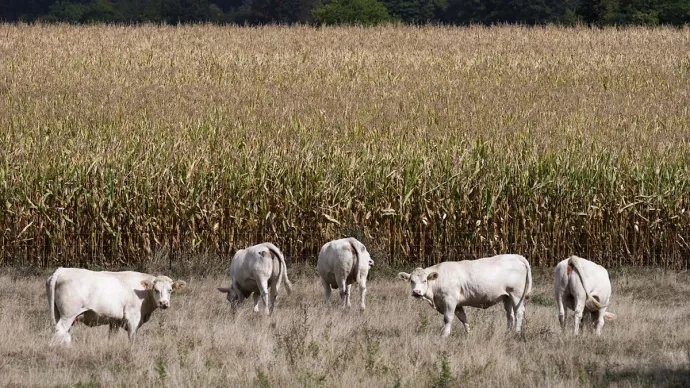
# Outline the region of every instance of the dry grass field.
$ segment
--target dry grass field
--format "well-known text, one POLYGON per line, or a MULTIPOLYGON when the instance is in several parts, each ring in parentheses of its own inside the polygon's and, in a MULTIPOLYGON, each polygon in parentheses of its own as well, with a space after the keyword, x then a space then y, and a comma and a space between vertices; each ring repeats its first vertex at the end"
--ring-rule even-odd
POLYGON ((480 255, 510 251, 525 254, 534 264, 549 265, 573 253, 596 257, 609 265, 631 264, 686 268, 690 254, 690 78, 690 29, 655 28, 589 29, 502 27, 427 27, 331 28, 287 27, 0 25, 0 265, 133 265, 150 260, 159 249, 198 258, 224 255, 259 241, 273 241, 296 262, 314 256, 323 242, 356 231, 399 265, 414 261, 431 263, 456 254, 480 255))
POLYGON ((295 289, 292 295, 281 294, 275 315, 252 314, 249 301, 234 315, 216 287, 228 281, 220 277, 187 277, 190 288, 174 296, 171 309, 157 312, 141 330, 134 346, 130 346, 124 331, 109 339, 107 327, 89 328, 78 326, 72 329, 74 343, 71 348, 48 348, 48 341, 52 332, 42 277, 14 276, 6 271, 0 280, 0 386, 67 386, 71 387, 128 386, 212 387, 219 386, 294 387, 449 387, 453 386, 540 387, 608 386, 617 387, 659 386, 686 387, 690 378, 690 312, 687 297, 690 293, 690 275, 653 269, 612 271, 614 292, 610 310, 617 312, 618 320, 607 323, 600 338, 588 332, 578 338, 561 334, 553 301, 550 271, 536 271, 535 291, 527 307, 525 330, 519 337, 506 332, 502 306, 468 310, 472 333, 466 336, 458 323, 446 341, 439 337, 443 317, 425 303, 410 298, 408 284, 376 271, 370 282, 366 312, 325 310, 321 287, 312 267, 291 268, 295 289))

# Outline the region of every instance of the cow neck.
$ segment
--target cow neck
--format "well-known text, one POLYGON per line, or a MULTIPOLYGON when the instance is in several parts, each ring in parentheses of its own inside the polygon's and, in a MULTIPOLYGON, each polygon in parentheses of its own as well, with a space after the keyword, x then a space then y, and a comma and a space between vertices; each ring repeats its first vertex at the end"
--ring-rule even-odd
POLYGON ((350 245, 353 256, 353 265, 350 272, 347 277, 346 284, 351 284, 355 282, 359 267, 359 261, 360 259, 358 250, 356 248, 352 242, 352 241, 348 240, 349 245, 350 245))
POLYGON ((423 297, 433 302, 434 298, 434 286, 437 281, 436 279, 435 281, 431 282, 427 288, 427 292, 423 295, 423 297))
POLYGON ((143 310, 144 311, 152 312, 157 309, 157 305, 154 298, 153 293, 154 293, 153 288, 149 290, 146 290, 146 295, 142 304, 143 310))

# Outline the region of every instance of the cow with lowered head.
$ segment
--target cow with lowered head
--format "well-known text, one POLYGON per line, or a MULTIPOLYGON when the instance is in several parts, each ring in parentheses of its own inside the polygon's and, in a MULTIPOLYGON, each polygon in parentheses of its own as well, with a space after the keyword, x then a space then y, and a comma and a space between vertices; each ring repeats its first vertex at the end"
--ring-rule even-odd
POLYGON ((586 314, 590 314, 597 335, 601 335, 605 320, 615 320, 616 315, 607 311, 608 306, 611 295, 611 285, 607 270, 603 267, 593 262, 577 256, 572 256, 557 264, 554 274, 554 288, 556 304, 558 309, 560 326, 565 330, 567 315, 567 309, 574 310, 574 324, 573 329, 574 335, 578 335, 581 322, 586 314))
POLYGON ((217 288, 220 292, 225 293, 228 300, 233 308, 237 308, 248 297, 253 294, 254 303, 253 312, 259 312, 259 297, 264 302, 264 312, 268 314, 272 313, 275 307, 277 296, 283 282, 285 283, 287 291, 291 293, 292 285, 287 274, 287 269, 283 253, 272 243, 262 243, 240 250, 233 256, 228 274, 231 279, 230 287, 217 288))
POLYGON ((331 289, 338 289, 340 295, 343 308, 350 307, 351 284, 357 283, 360 290, 360 309, 365 310, 365 297, 367 288, 366 284, 369 269, 375 264, 363 243, 354 238, 344 238, 331 241, 323 245, 318 256, 317 268, 324 291, 326 305, 330 305, 331 289))

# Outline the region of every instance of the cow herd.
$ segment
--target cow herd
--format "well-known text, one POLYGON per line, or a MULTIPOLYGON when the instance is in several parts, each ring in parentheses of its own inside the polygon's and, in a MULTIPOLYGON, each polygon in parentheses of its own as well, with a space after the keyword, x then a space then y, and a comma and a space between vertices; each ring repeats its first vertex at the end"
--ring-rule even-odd
MULTIPOLYGON (((168 309, 172 292, 186 287, 186 282, 137 272, 112 272, 60 267, 45 281, 52 321, 56 328, 51 343, 71 344, 70 328, 80 322, 88 326, 109 325, 111 334, 123 328, 128 332, 130 340, 134 341, 137 329, 149 320, 156 308, 168 309)), ((410 273, 400 272, 397 277, 409 283, 413 297, 427 302, 444 316, 443 338, 450 334, 455 315, 460 321, 469 333, 469 322, 463 307, 487 308, 502 302, 505 310, 508 330, 520 332, 525 310, 525 303, 532 290, 532 275, 529 262, 522 255, 504 254, 492 257, 454 262, 444 262, 425 268, 416 268, 410 273)), ((574 255, 557 264, 554 274, 554 290, 560 325, 565 330, 567 309, 574 310, 574 334, 578 335, 584 314, 590 314, 597 334, 601 334, 605 319, 614 319, 615 315, 606 311, 611 294, 611 284, 605 267, 574 255)), ((240 250, 233 256, 228 274, 232 283, 228 287, 218 288, 227 298, 234 310, 253 293, 253 310, 258 313, 260 298, 266 314, 274 312, 277 297, 283 283, 289 293, 292 288, 283 254, 274 244, 263 243, 240 250)), ((317 269, 324 291, 326 306, 330 305, 332 289, 339 289, 341 308, 350 307, 351 286, 356 283, 360 291, 360 308, 364 311, 368 271, 374 264, 364 244, 353 237, 326 242, 318 254, 317 269)))

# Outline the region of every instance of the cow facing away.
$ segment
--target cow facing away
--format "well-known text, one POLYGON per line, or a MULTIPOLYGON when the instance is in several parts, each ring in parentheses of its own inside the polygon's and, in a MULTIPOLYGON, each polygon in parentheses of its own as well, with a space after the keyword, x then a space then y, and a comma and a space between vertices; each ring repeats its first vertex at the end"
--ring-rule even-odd
POLYGON ((525 308, 524 304, 531 291, 532 285, 532 278, 530 265, 522 255, 506 254, 487 258, 454 262, 445 262, 423 269, 418 267, 410 274, 401 271, 397 277, 410 283, 413 297, 427 301, 439 312, 444 315, 444 325, 441 337, 447 337, 450 333, 454 316, 458 317, 467 332, 469 332, 469 323, 463 307, 487 308, 503 301, 506 314, 508 329, 520 333, 525 308))
POLYGON ((615 319, 616 315, 606 311, 611 294, 611 285, 607 270, 603 267, 591 261, 576 256, 572 256, 557 264, 554 274, 554 288, 556 304, 558 309, 560 326, 565 330, 567 315, 567 308, 574 311, 574 334, 578 335, 581 323, 585 313, 590 313, 597 335, 601 334, 605 319, 615 319))
POLYGON ((293 286, 288 278, 285 260, 281 251, 274 245, 270 243, 262 243, 238 251, 232 259, 228 274, 231 279, 231 286, 217 289, 221 292, 227 294, 227 298, 233 308, 237 308, 241 303, 253 293, 254 297, 254 312, 259 312, 259 297, 263 300, 265 313, 269 314, 273 312, 278 293, 283 281, 290 293, 293 286), (270 288, 270 310, 269 307, 269 286, 270 288))
POLYGON ((360 290, 360 309, 365 310, 366 283, 369 269, 375 264, 363 243, 354 238, 345 238, 331 241, 323 245, 318 256, 317 268, 325 294, 326 306, 330 305, 331 289, 339 289, 343 309, 351 306, 350 297, 352 284, 357 283, 360 290))
POLYGON ((128 331, 130 341, 134 341, 138 328, 150 319, 153 312, 158 308, 167 309, 170 305, 171 292, 186 287, 186 282, 181 280, 175 281, 166 276, 153 276, 148 274, 128 271, 120 272, 93 271, 77 268, 64 268, 60 267, 46 280, 46 289, 53 323, 55 327, 55 333, 51 342, 71 344, 70 328, 77 322, 81 322, 90 327, 109 324, 111 334, 123 327, 128 331))

